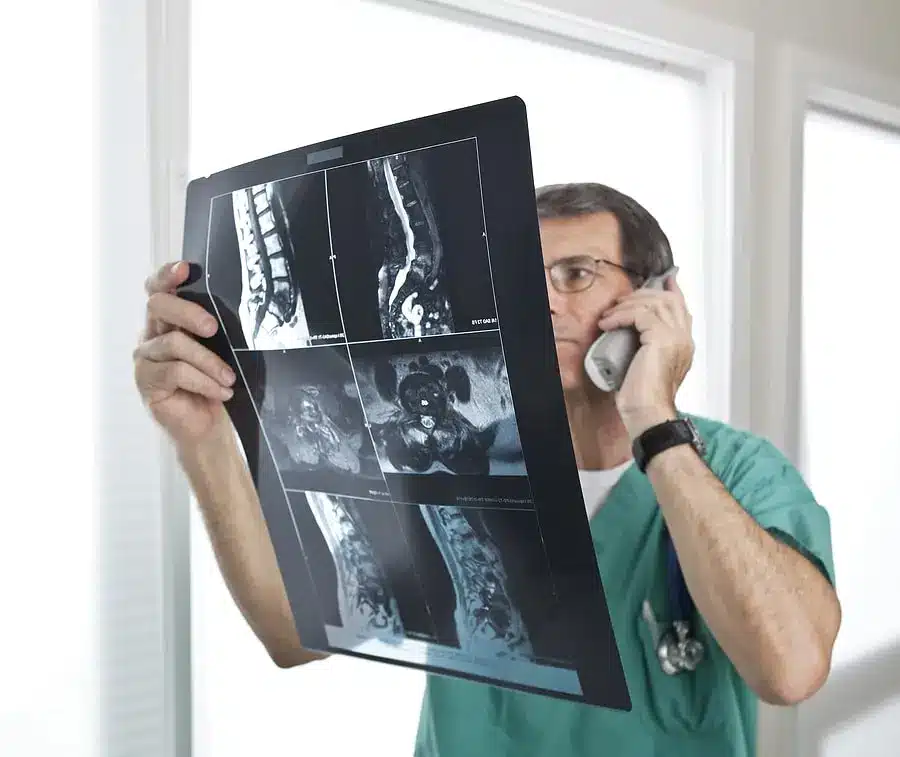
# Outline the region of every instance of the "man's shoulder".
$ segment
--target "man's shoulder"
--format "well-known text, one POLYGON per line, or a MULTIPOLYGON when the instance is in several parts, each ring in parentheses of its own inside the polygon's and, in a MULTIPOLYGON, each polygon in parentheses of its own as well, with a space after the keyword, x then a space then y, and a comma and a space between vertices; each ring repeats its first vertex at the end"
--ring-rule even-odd
POLYGON ((691 419, 708 448, 718 449, 724 447, 733 453, 751 451, 762 451, 777 450, 774 444, 767 438, 751 431, 714 418, 693 413, 681 412, 680 416, 691 419))
POLYGON ((706 447, 706 461, 710 468, 727 484, 738 480, 749 474, 768 476, 776 471, 796 476, 796 470, 785 454, 767 437, 713 418, 697 414, 680 413, 693 422, 706 447))
POLYGON ((829 513, 819 502, 800 471, 776 445, 766 438, 712 419, 690 415, 707 446, 705 458, 708 466, 735 500, 764 528, 801 551, 818 566, 833 585, 835 578, 831 542, 829 513))

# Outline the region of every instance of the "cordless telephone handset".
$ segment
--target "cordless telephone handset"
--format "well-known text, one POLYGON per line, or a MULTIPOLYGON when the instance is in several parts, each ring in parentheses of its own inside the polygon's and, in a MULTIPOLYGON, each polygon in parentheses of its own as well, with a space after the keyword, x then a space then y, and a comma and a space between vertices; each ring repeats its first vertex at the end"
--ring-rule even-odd
MULTIPOLYGON (((603 333, 589 348, 584 361, 585 370, 592 381, 601 390, 609 392, 617 391, 621 386, 633 359, 640 347, 640 335, 634 327, 624 327, 603 333)), ((666 280, 677 272, 678 267, 673 267, 662 274, 649 278, 640 288, 663 290, 666 280)))

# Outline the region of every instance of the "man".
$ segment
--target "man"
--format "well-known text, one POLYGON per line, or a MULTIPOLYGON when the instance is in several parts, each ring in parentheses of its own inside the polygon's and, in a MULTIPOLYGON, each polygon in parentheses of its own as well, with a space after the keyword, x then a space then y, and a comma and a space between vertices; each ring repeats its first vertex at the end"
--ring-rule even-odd
MULTIPOLYGON (((602 184, 541 187, 537 193, 541 237, 561 380, 600 570, 633 704, 631 712, 612 711, 456 679, 429 675, 415 751, 418 757, 535 756, 754 755, 757 700, 786 705, 802 702, 825 682, 842 613, 835 592, 828 517, 793 466, 769 442, 712 420, 686 416, 676 410, 675 396, 692 362, 691 318, 676 280, 669 279, 664 292, 637 288, 647 277, 667 271, 673 263, 668 240, 652 216, 632 199, 602 184), (673 613, 667 598, 667 552, 663 535, 668 533, 694 606, 694 636, 704 645, 705 655, 695 670, 667 675, 657 654, 658 637, 673 613), (584 373, 583 356, 599 332, 632 325, 641 333, 641 346, 618 393, 599 391, 584 373), (692 422, 703 443, 672 443, 672 429, 689 429, 692 422)), ((169 432, 197 496, 224 577, 246 619, 278 665, 289 668, 322 656, 305 650, 297 635, 254 488, 222 407, 234 378, 225 365, 190 336, 213 334, 217 324, 198 306, 179 300, 172 292, 187 276, 187 265, 162 269, 148 281, 148 330, 135 353, 136 381, 154 417, 169 432)))

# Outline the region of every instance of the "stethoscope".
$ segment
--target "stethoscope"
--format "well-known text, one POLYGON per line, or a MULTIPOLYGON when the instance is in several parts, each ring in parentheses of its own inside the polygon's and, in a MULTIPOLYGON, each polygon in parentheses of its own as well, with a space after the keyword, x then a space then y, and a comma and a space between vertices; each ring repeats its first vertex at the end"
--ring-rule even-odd
POLYGON ((663 534, 666 550, 666 576, 668 605, 673 617, 666 629, 661 632, 649 600, 645 600, 643 606, 643 617, 650 627, 654 639, 655 649, 660 667, 668 675, 695 671, 705 656, 705 646, 694 635, 693 621, 696 616, 696 609, 688 588, 668 529, 664 527, 663 534))

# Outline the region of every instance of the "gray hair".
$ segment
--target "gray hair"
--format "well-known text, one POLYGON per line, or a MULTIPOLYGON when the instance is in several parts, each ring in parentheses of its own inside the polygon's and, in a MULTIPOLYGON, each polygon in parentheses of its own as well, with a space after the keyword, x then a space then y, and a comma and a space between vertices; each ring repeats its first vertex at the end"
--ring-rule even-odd
MULTIPOLYGON (((571 218, 596 213, 609 212, 617 218, 620 233, 622 261, 624 266, 638 275, 642 279, 663 273, 673 265, 673 255, 668 238, 653 215, 632 198, 615 189, 599 183, 568 183, 542 186, 536 189, 537 210, 540 219, 571 218)), ((640 281, 632 283, 639 285, 640 281)))

